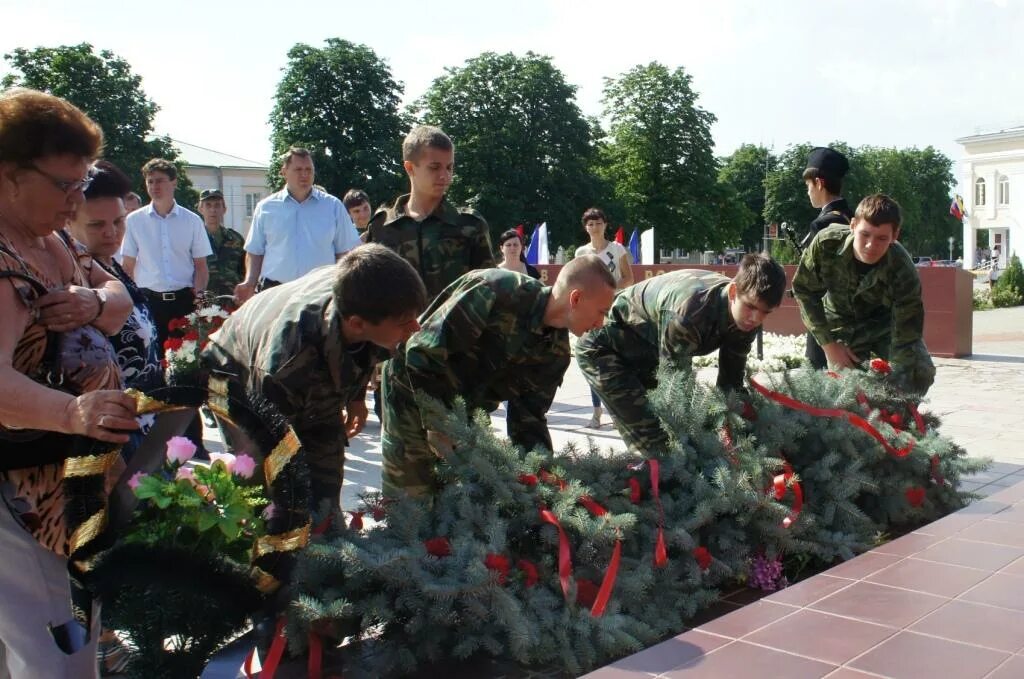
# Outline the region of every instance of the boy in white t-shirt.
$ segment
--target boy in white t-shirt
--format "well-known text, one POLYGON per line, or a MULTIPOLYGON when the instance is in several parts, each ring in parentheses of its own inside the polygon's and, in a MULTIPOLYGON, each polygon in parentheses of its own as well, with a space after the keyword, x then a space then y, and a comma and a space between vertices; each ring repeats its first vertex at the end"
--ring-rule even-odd
MULTIPOLYGON (((634 284, 630 253, 621 243, 607 240, 606 233, 608 222, 606 215, 601 209, 592 207, 585 211, 581 220, 584 229, 590 238, 590 242, 577 248, 575 252, 576 257, 592 254, 600 257, 614 277, 618 290, 634 284)), ((593 429, 601 428, 602 409, 600 400, 595 392, 591 390, 593 414, 587 426, 593 429)))

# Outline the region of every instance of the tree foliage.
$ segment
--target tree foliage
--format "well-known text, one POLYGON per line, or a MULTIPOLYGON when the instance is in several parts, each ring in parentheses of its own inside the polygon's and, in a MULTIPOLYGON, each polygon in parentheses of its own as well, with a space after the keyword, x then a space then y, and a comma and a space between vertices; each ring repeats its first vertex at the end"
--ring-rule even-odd
POLYGON ((691 78, 682 67, 672 70, 657 62, 637 66, 616 78, 605 78, 604 113, 609 125, 609 138, 603 148, 603 175, 613 184, 615 196, 624 206, 628 222, 642 229, 656 227, 660 247, 702 249, 721 238, 718 222, 723 206, 720 200, 708 200, 709 196, 724 198, 716 183, 718 171, 712 149, 711 125, 716 117, 697 105, 698 95, 691 86, 691 78))
POLYGON ((775 169, 777 159, 767 147, 750 144, 743 144, 732 154, 724 159, 719 174, 719 181, 727 183, 735 189, 738 197, 750 213, 749 220, 745 225, 739 241, 746 250, 759 250, 763 247, 765 195, 765 181, 768 174, 775 169))
POLYGON ((352 187, 365 189, 375 204, 391 199, 404 185, 404 174, 401 169, 401 142, 409 123, 398 110, 404 86, 392 77, 391 69, 370 47, 331 37, 321 49, 300 42, 290 49, 284 75, 278 86, 271 115, 273 155, 268 183, 277 187, 283 183, 276 158, 291 146, 306 146, 313 155, 318 183, 334 195, 341 196, 352 187))
POLYGON ((64 98, 86 112, 103 130, 105 137, 104 157, 124 170, 132 180, 136 191, 145 196, 144 181, 140 172, 142 165, 151 158, 160 157, 175 161, 179 171, 176 199, 185 206, 194 206, 198 198, 186 174, 178 152, 168 137, 153 137, 153 120, 159 108, 143 91, 141 77, 133 73, 129 63, 108 50, 95 53, 92 44, 82 43, 74 46, 42 47, 31 49, 19 48, 3 56, 14 72, 5 75, 0 84, 3 88, 26 87, 46 92, 64 98))
POLYGON ((456 174, 449 193, 454 203, 474 208, 488 220, 494 235, 522 223, 527 225, 547 221, 551 249, 581 241, 579 218, 583 211, 609 193, 592 171, 596 156, 594 124, 583 116, 575 100, 576 87, 568 83, 549 57, 528 52, 523 56, 486 52, 439 76, 414 107, 423 122, 441 127, 453 140, 456 147, 456 174))

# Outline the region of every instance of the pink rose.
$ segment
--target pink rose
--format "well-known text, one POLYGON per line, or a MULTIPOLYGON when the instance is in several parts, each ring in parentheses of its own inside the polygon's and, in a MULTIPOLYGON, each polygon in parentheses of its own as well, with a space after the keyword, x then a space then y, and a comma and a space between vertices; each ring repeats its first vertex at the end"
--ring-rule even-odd
POLYGON ((219 461, 222 462, 228 472, 232 473, 237 458, 231 453, 211 453, 209 455, 211 467, 219 461))
POLYGON ((147 475, 140 471, 134 474, 129 480, 127 484, 131 490, 135 491, 138 487, 142 479, 147 475))
POLYGON ((194 483, 194 471, 191 467, 181 466, 177 471, 175 479, 182 479, 187 480, 194 483))
POLYGON ((167 461, 183 464, 194 456, 197 448, 195 444, 187 438, 179 436, 174 436, 167 443, 167 461))
POLYGON ((255 460, 250 456, 243 453, 235 457, 233 471, 234 473, 243 478, 251 478, 254 472, 256 465, 255 460))

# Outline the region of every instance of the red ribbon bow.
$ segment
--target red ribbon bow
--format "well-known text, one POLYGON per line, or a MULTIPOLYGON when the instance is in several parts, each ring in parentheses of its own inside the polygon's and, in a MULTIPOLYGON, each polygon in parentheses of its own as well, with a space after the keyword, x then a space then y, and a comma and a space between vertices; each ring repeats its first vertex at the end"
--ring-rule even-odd
POLYGON ((802 510, 803 500, 803 493, 802 488, 798 481, 793 480, 795 475, 790 464, 787 461, 783 466, 783 473, 775 476, 773 480, 774 496, 776 500, 782 500, 786 492, 787 484, 791 487, 794 497, 794 501, 790 513, 783 521, 783 526, 786 528, 790 527, 798 518, 802 510))
POLYGON ((655 457, 648 460, 652 493, 659 513, 659 519, 654 560, 655 565, 660 568, 665 566, 668 562, 667 551, 664 536, 664 510, 660 499, 659 484, 660 466, 659 462, 655 457))

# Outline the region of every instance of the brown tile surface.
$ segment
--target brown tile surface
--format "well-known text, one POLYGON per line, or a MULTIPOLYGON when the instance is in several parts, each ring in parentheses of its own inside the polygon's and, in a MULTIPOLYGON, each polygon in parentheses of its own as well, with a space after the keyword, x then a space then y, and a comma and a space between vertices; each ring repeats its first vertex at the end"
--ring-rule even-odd
POLYGON ((820 679, 833 671, 836 666, 817 661, 737 641, 703 658, 664 674, 665 679, 750 679, 753 675, 760 679, 820 679))
POLYGON ((987 604, 994 606, 1022 611, 1024 611, 1024 578, 1018 576, 1001 574, 995 574, 974 588, 959 596, 961 600, 987 604))
POLYGON ((879 553, 871 551, 830 568, 827 572, 834 577, 842 577, 857 580, 868 576, 878 571, 888 567, 900 561, 903 557, 895 555, 879 553))
POLYGON ((868 674, 844 667, 841 667, 831 674, 827 675, 826 679, 878 679, 877 675, 872 674, 868 674))
POLYGON ((946 597, 955 597, 991 575, 989 571, 968 568, 909 558, 874 574, 865 580, 872 582, 946 597))
POLYGON ((646 679, 680 666, 729 643, 729 639, 696 631, 690 631, 620 660, 608 666, 586 675, 586 679, 646 679))
POLYGON ((854 581, 849 579, 837 578, 827 574, 820 574, 807 579, 766 597, 765 601, 801 606, 807 606, 845 587, 852 585, 854 581))
POLYGON ((900 556, 910 556, 931 546, 944 538, 915 532, 908 534, 875 548, 873 552, 881 554, 890 554, 900 556))
POLYGON ((962 601, 951 601, 913 625, 910 630, 971 644, 1014 653, 1024 648, 1024 612, 1001 609, 962 601))
POLYGON ((1021 679, 1024 675, 1024 657, 1018 655, 1011 658, 992 673, 985 679, 1021 679))
POLYGON ((698 631, 708 632, 732 638, 739 638, 795 612, 799 609, 792 606, 780 604, 762 600, 748 605, 734 612, 718 618, 701 626, 698 631))
POLYGON ((991 519, 1001 522, 1006 522, 1018 524, 1024 523, 1024 506, 1016 505, 1011 508, 992 516, 991 519))
POLYGON ((902 628, 942 605, 947 599, 941 597, 863 582, 858 582, 850 587, 817 602, 810 607, 814 609, 870 622, 902 628))
POLYGON ((974 542, 957 538, 953 538, 937 544, 917 554, 915 558, 956 565, 982 569, 994 572, 1007 565, 1024 555, 1024 548, 1013 547, 988 543, 974 542))
POLYGON ((1002 522, 998 520, 999 513, 991 519, 987 519, 970 526, 956 536, 959 539, 995 543, 1011 547, 1024 548, 1024 524, 1002 522))
POLYGON ((896 633, 897 629, 849 619, 805 609, 761 629, 745 637, 744 641, 771 647, 835 664, 840 665, 861 654, 896 633))
POLYGON ((1004 574, 1011 574, 1024 576, 1024 557, 1016 561, 999 571, 1004 574))
POLYGON ((859 658, 849 663, 850 667, 876 673, 894 679, 935 679, 940 678, 981 679, 1008 658, 1009 654, 907 632, 901 632, 859 658))

